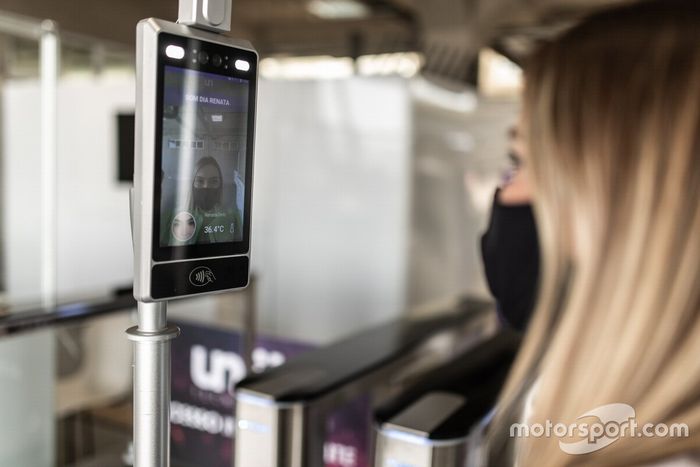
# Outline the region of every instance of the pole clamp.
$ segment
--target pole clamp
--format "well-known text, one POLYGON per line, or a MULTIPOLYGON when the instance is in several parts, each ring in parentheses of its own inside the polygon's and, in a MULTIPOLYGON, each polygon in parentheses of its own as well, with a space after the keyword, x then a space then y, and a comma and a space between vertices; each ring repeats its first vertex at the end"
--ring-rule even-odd
POLYGON ((179 0, 179 6, 178 23, 189 26, 219 33, 230 32, 231 28, 231 20, 232 0, 179 0))
POLYGON ((162 330, 155 332, 145 332, 139 330, 138 326, 131 327, 126 331, 128 339, 135 342, 165 342, 174 339, 180 335, 180 329, 176 326, 171 325, 162 330))

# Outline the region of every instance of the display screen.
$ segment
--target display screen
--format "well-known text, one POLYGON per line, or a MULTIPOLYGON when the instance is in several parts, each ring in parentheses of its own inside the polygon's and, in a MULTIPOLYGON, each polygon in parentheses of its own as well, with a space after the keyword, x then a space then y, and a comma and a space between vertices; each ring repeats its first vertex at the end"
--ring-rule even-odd
POLYGON ((249 111, 249 80, 192 69, 164 65, 162 77, 162 136, 160 166, 160 226, 159 247, 173 247, 241 242, 244 237, 247 150, 249 111))

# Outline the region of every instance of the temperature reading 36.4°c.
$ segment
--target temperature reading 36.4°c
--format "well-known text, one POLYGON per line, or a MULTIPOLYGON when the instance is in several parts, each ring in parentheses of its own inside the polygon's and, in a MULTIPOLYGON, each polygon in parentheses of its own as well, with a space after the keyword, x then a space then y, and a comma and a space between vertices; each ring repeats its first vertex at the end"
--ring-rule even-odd
POLYGON ((204 232, 208 234, 215 233, 223 233, 224 231, 224 227, 223 225, 219 225, 211 226, 213 225, 208 225, 204 227, 204 232))

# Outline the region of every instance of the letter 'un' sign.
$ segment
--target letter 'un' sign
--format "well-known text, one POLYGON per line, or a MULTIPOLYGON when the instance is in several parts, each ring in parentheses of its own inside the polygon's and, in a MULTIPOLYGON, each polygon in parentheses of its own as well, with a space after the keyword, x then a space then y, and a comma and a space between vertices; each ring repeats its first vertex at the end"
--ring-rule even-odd
POLYGON ((133 210, 135 261, 134 294, 138 301, 151 302, 241 288, 248 285, 253 155, 258 56, 250 44, 213 33, 157 19, 147 19, 138 24, 136 139, 133 210))

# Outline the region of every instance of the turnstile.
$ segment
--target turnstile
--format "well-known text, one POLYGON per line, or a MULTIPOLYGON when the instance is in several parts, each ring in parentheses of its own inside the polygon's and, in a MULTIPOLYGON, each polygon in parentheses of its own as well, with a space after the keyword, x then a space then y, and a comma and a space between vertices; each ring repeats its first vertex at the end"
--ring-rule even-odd
POLYGON ((488 339, 497 332, 498 322, 490 303, 467 301, 456 311, 429 319, 393 322, 353 336, 338 343, 303 355, 288 362, 283 366, 243 380, 236 388, 236 406, 237 428, 235 439, 235 465, 262 467, 320 467, 324 465, 323 450, 327 417, 335 409, 363 394, 369 394, 375 406, 395 396, 421 379, 424 374, 450 361, 456 356, 488 339))
POLYGON ((449 364, 425 375, 424 380, 375 412, 376 439, 375 467, 463 467, 467 461, 469 434, 472 427, 490 411, 504 382, 519 346, 520 336, 510 332, 502 332, 476 348, 462 355, 449 364))

